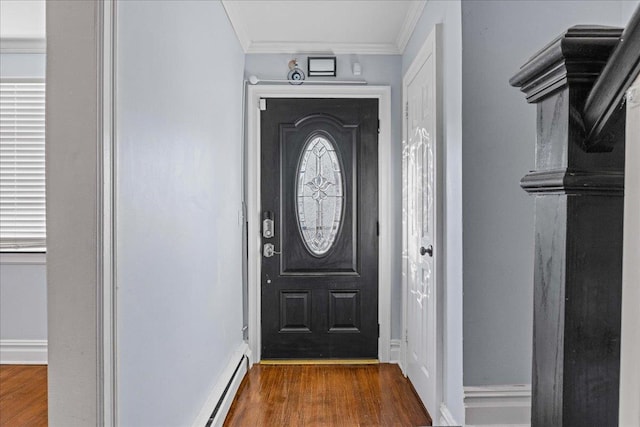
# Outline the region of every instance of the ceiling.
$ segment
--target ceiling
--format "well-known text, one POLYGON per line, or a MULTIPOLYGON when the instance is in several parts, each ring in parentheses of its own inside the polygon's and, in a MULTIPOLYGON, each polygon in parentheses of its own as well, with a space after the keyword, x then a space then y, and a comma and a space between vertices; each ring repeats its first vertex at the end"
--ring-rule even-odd
POLYGON ((425 4, 424 0, 412 1, 398 0, 245 0, 222 0, 224 7, 241 44, 246 53, 303 53, 364 54, 402 54, 425 4))

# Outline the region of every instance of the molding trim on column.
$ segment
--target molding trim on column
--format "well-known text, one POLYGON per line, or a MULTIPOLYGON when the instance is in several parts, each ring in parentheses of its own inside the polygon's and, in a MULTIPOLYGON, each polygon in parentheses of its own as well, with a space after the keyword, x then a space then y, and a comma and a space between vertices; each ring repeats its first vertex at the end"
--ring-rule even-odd
POLYGON ((566 169, 559 170, 547 170, 531 172, 521 179, 521 187, 528 193, 580 194, 620 196, 624 196, 624 173, 620 171, 582 171, 566 169))
POLYGON ((531 58, 524 64, 516 75, 510 79, 510 85, 519 87, 526 94, 526 98, 529 103, 535 103, 549 96, 570 83, 593 84, 606 64, 613 48, 617 45, 622 34, 622 29, 609 27, 579 25, 570 28, 531 58))

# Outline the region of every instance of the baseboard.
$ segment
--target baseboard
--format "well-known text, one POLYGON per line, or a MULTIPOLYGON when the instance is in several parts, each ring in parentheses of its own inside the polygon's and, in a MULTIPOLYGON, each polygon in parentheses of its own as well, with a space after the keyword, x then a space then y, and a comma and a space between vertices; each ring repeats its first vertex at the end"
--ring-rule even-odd
POLYGON ((464 387, 465 424, 470 427, 475 426, 529 426, 531 417, 531 385, 497 385, 492 386, 464 387))
POLYGON ((215 426, 215 427, 222 426, 242 380, 247 372, 249 349, 247 343, 242 343, 234 353, 225 369, 209 395, 204 405, 193 424, 194 427, 215 426), (215 410, 216 412, 215 416, 212 421, 210 419, 215 410))
POLYGON ((446 405, 443 403, 441 403, 440 408, 440 417, 438 423, 439 426, 459 426, 462 424, 460 424, 456 421, 446 405))
POLYGON ((45 365, 48 363, 47 340, 0 340, 0 364, 30 364, 45 365))
POLYGON ((392 339, 391 338, 390 343, 389 362, 401 365, 401 340, 399 339, 392 339))

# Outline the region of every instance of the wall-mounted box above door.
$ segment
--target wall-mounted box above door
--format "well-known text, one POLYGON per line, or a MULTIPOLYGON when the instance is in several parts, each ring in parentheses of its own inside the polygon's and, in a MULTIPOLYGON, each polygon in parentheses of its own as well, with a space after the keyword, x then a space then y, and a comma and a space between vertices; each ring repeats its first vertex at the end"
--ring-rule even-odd
POLYGON ((336 77, 336 56, 332 57, 308 57, 308 77, 317 77, 321 76, 326 77, 336 77))

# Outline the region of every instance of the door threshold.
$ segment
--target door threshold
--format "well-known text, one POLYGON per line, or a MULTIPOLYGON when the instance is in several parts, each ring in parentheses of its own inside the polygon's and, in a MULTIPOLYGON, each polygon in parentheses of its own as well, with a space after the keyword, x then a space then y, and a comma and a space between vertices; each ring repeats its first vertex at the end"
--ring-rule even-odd
POLYGON ((366 365, 379 364, 379 359, 270 359, 264 360, 259 361, 261 365, 366 365))

